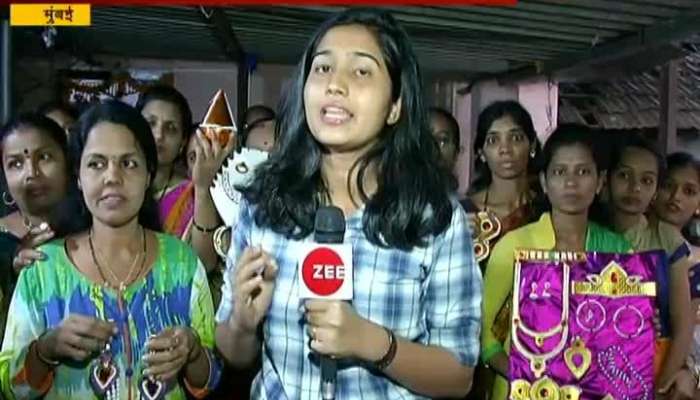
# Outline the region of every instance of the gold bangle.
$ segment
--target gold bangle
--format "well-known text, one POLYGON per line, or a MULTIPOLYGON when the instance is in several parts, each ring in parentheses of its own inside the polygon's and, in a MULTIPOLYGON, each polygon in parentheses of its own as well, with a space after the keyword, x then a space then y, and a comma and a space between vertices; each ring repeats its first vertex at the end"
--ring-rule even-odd
POLYGON ((60 365, 60 361, 51 360, 43 355, 40 351, 39 348, 39 339, 45 335, 43 333, 34 343, 34 350, 37 357, 40 361, 48 366, 52 367, 56 367, 60 365))
POLYGON ((393 361, 396 355, 397 349, 397 343, 396 338, 393 332, 389 328, 384 328, 389 338, 389 346, 384 356, 380 359, 374 363, 375 367, 381 371, 385 370, 393 361))
POLYGON ((213 246, 217 254, 223 259, 227 258, 226 257, 227 250, 223 248, 223 236, 225 232, 230 228, 224 225, 223 225, 216 229, 213 235, 212 242, 213 240, 213 246))

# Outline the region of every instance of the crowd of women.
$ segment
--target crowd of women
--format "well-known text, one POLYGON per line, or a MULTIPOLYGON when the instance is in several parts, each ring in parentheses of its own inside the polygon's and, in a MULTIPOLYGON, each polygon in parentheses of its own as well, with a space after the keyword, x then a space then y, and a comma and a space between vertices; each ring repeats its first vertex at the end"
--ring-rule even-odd
POLYGON ((319 354, 338 360, 336 399, 470 398, 507 399, 515 253, 518 248, 616 253, 663 250, 669 265, 659 266, 654 383, 657 398, 682 399, 699 398, 700 331, 693 337, 700 285, 700 164, 691 154, 662 155, 638 134, 606 136, 583 125, 559 125, 541 146, 529 113, 516 101, 494 102, 480 113, 473 142, 476 178, 465 195, 456 194, 455 161, 463 147, 458 123, 449 112, 425 105, 420 73, 408 36, 391 15, 381 10, 349 9, 323 23, 308 43, 277 114, 262 106, 250 107, 236 139, 223 146, 196 127, 187 100, 173 87, 155 86, 141 96, 135 108, 113 100, 95 104, 78 117, 56 105, 14 118, 0 130, 2 201, 12 211, 0 220, 0 291, 4 332, 0 362, 1 395, 9 398, 84 399, 179 399, 223 396, 220 388, 243 382, 228 377, 258 371, 248 390, 255 399, 320 399, 319 354), (355 288, 352 302, 301 300, 297 265, 299 248, 312 241, 316 209, 329 205, 340 207, 346 216, 345 242, 352 245, 355 288), (243 145, 271 153, 248 186, 240 188, 244 198, 225 261, 216 254, 211 236, 221 224, 209 190, 220 166, 243 145))

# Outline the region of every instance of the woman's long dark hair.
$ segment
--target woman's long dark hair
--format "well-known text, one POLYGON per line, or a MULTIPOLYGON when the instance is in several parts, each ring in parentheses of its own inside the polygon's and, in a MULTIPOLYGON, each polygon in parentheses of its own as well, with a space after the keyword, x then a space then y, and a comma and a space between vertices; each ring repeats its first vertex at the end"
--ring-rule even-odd
MULTIPOLYGON (((610 165, 610 153, 607 146, 602 146, 601 133, 584 125, 571 123, 573 124, 560 124, 549 137, 545 144, 543 149, 542 160, 539 173, 545 174, 552 160, 555 153, 562 147, 574 145, 580 145, 586 147, 590 152, 596 166, 596 170, 599 177, 604 177, 610 165)), ((589 219, 599 224, 611 227, 609 211, 605 205, 596 197, 589 208, 589 219)), ((546 196, 542 193, 536 202, 536 206, 538 213, 551 211, 551 204, 546 196)))
MULTIPOLYGON (((675 170, 685 168, 690 168, 695 170, 698 177, 698 181, 700 182, 700 160, 691 154, 682 152, 671 153, 666 159, 667 169, 666 178, 675 170)), ((696 236, 691 232, 690 227, 693 222, 693 220, 698 218, 694 215, 690 222, 682 229, 683 237, 695 246, 700 246, 700 236, 696 236)))
POLYGON ((492 183, 492 173, 487 163, 477 156, 484 146, 485 140, 490 128, 495 121, 504 117, 508 117, 512 118, 513 122, 523 130, 530 144, 535 146, 535 155, 532 159, 528 160, 528 174, 534 174, 538 171, 541 154, 541 147, 534 126, 532 119, 529 113, 519 102, 510 100, 504 101, 496 101, 485 108, 479 115, 477 123, 477 130, 472 152, 476 156, 474 164, 475 175, 476 177, 470 188, 470 193, 475 193, 485 189, 492 183))
MULTIPOLYGON (((137 110, 126 104, 112 99, 95 105, 82 114, 70 134, 68 144, 70 163, 72 167, 72 179, 76 182, 79 175, 80 161, 91 131, 98 123, 107 122, 125 126, 131 133, 145 155, 147 171, 153 181, 158 166, 156 145, 148 123, 137 110)), ((83 194, 76 189, 70 193, 62 206, 62 217, 56 228, 58 236, 64 236, 84 231, 92 225, 92 217, 84 201, 83 194)), ((139 223, 146 228, 160 232, 160 226, 157 207, 150 188, 153 182, 149 182, 149 187, 146 191, 144 201, 140 209, 138 216, 139 223)))
POLYGON ((453 209, 449 196, 449 189, 454 179, 448 171, 439 166, 439 149, 430 132, 418 65, 407 35, 390 14, 382 10, 351 9, 337 14, 320 26, 307 46, 295 73, 293 81, 281 102, 277 134, 279 138, 278 149, 267 162, 260 166, 253 183, 244 192, 246 199, 257 206, 255 212, 256 223, 291 238, 304 238, 313 231, 315 211, 329 199, 328 189, 321 176, 322 148, 310 133, 304 110, 303 91, 317 46, 327 32, 334 27, 346 25, 363 25, 375 33, 392 81, 392 101, 403 100, 399 122, 385 127, 376 144, 361 157, 353 168, 358 168, 357 185, 366 207, 363 219, 364 232, 370 241, 377 245, 405 249, 425 245, 427 236, 442 233, 451 221, 453 209), (377 167, 377 192, 370 198, 367 194, 362 180, 371 164, 377 167))

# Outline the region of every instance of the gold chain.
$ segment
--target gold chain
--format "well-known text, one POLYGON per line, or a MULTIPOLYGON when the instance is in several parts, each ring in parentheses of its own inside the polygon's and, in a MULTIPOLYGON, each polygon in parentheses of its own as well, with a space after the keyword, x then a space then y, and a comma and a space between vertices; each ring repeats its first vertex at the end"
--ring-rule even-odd
POLYGON ((514 276, 513 301, 513 314, 511 334, 513 344, 517 350, 521 352, 530 362, 530 367, 536 378, 540 378, 546 368, 546 363, 564 349, 568 335, 569 295, 569 285, 570 267, 567 263, 563 263, 563 282, 562 305, 562 313, 561 320, 558 325, 542 333, 538 333, 526 327, 520 317, 519 306, 521 262, 516 262, 514 276), (550 351, 542 354, 535 354, 527 350, 520 341, 518 334, 518 327, 527 335, 535 337, 535 341, 539 346, 538 337, 544 338, 552 336, 558 332, 561 332, 561 338, 557 345, 550 351))

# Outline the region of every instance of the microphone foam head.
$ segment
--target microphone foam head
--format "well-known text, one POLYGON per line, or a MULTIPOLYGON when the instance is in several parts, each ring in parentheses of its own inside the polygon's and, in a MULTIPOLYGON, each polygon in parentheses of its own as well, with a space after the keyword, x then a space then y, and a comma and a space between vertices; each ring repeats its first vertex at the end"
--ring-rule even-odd
POLYGON ((340 208, 333 206, 325 206, 319 208, 316 213, 314 229, 316 242, 337 243, 342 243, 345 230, 345 217, 343 212, 340 208))

